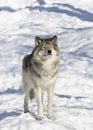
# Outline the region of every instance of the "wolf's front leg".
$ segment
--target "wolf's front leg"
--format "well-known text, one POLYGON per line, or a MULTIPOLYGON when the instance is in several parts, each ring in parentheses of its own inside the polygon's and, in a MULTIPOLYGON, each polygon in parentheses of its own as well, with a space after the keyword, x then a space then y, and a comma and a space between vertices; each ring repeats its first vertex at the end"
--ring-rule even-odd
POLYGON ((51 88, 47 91, 48 97, 48 118, 54 120, 57 118, 53 115, 53 107, 52 109, 53 103, 53 89, 51 88))
POLYGON ((43 115, 43 110, 42 97, 42 92, 41 88, 35 88, 36 99, 37 101, 38 110, 38 114, 37 118, 38 120, 42 120, 44 118, 43 115))
POLYGON ((28 107, 28 94, 25 94, 24 101, 24 113, 29 112, 28 107))
POLYGON ((45 94, 46 94, 43 90, 42 92, 42 101, 43 107, 43 111, 47 111, 47 107, 45 103, 45 94))

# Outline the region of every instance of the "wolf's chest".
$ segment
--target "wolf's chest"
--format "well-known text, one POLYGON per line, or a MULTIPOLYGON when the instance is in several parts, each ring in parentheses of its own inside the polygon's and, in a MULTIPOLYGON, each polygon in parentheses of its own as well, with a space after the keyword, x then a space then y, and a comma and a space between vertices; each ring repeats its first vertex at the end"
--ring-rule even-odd
POLYGON ((54 72, 55 69, 53 64, 51 63, 47 63, 43 65, 40 67, 40 72, 42 76, 50 77, 54 72))
POLYGON ((55 60, 56 62, 55 58, 50 58, 49 60, 40 62, 40 60, 34 60, 34 62, 32 64, 31 68, 31 72, 35 78, 35 79, 39 79, 39 82, 42 82, 44 84, 49 82, 50 81, 56 76, 58 68, 58 64, 55 64, 55 60))
POLYGON ((51 78, 50 76, 44 76, 40 78, 38 78, 35 80, 37 85, 38 87, 38 85, 42 87, 42 89, 46 89, 45 90, 54 85, 56 78, 56 77, 51 78))

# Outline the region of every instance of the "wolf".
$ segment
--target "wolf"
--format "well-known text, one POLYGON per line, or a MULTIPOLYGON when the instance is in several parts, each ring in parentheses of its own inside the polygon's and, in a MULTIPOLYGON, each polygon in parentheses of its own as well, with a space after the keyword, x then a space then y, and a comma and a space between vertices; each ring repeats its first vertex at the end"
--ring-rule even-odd
POLYGON ((22 69, 22 78, 24 91, 25 95, 24 100, 24 111, 25 113, 29 111, 28 108, 28 98, 30 97, 31 99, 35 97, 36 97, 37 104, 38 108, 38 114, 36 118, 36 119, 41 120, 44 118, 43 113, 43 112, 46 108, 46 106, 43 97, 44 99, 44 91, 48 92, 47 93, 48 103, 47 110, 48 112, 47 117, 50 119, 55 120, 55 116, 53 114, 53 106, 52 108, 53 103, 53 99, 54 87, 56 80, 58 69, 59 61, 60 57, 59 50, 57 43, 58 39, 56 35, 55 36, 48 38, 41 38, 37 36, 35 38, 35 46, 33 49, 31 54, 27 55, 23 58, 22 69))

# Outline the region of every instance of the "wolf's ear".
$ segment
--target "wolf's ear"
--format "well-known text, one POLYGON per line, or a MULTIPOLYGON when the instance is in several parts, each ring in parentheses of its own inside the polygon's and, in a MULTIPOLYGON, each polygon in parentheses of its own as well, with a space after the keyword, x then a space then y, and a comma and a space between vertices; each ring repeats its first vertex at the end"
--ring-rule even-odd
POLYGON ((57 44, 57 36, 55 35, 51 38, 52 42, 55 42, 53 43, 57 44))
POLYGON ((40 44, 41 44, 42 40, 38 37, 36 35, 35 40, 35 44, 36 46, 40 44))

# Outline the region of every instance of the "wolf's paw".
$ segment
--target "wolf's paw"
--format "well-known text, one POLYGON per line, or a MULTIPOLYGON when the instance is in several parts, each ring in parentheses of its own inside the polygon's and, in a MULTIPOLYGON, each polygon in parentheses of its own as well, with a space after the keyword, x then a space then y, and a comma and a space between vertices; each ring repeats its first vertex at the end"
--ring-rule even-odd
POLYGON ((42 116, 37 116, 36 118, 37 120, 41 120, 45 118, 42 116))
POLYGON ((24 113, 28 113, 30 111, 28 110, 24 110, 24 113))
POLYGON ((56 117, 54 116, 49 116, 48 114, 48 119, 55 120, 56 120, 56 117))

